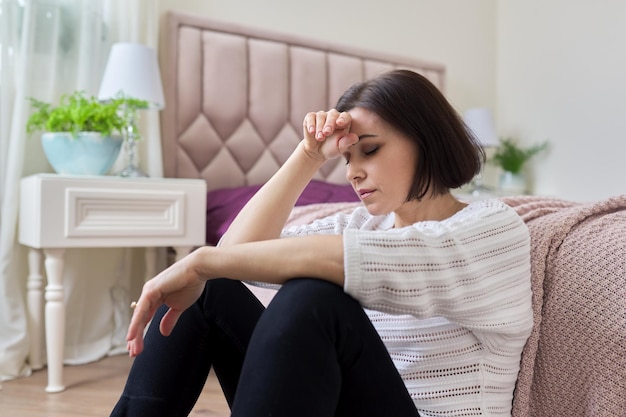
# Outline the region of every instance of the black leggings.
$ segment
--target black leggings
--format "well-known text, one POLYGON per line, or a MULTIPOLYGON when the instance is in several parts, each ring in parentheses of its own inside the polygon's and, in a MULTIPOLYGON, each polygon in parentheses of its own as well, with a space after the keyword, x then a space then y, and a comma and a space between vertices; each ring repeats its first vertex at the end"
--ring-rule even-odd
POLYGON ((221 278, 208 282, 200 299, 181 316, 172 334, 168 337, 161 336, 158 327, 166 306, 159 309, 146 334, 144 351, 135 359, 122 395, 110 416, 169 416, 188 416, 201 392, 211 367, 215 371, 234 416, 313 417, 336 416, 393 416, 410 417, 419 415, 383 343, 359 303, 336 285, 313 279, 293 279, 281 288, 266 309, 242 283, 221 278))

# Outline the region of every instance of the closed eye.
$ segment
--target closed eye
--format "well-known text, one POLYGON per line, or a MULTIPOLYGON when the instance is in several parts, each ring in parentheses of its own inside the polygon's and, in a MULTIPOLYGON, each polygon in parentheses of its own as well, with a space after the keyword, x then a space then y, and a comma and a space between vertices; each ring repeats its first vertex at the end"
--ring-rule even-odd
MULTIPOLYGON (((372 134, 363 134, 359 136, 359 142, 351 146, 350 149, 354 152, 361 152, 363 155, 368 156, 374 155, 380 148, 380 144, 374 143, 369 143, 369 139, 378 137, 378 135, 372 134)), ((342 155, 346 162, 347 166, 350 162, 351 151, 347 151, 342 155)))
MULTIPOLYGON (((363 155, 367 156, 371 156, 375 154, 380 148, 380 146, 376 145, 372 145, 367 147, 363 147, 361 151, 363 155)), ((350 153, 346 151, 343 155, 347 166, 350 162, 350 153)))

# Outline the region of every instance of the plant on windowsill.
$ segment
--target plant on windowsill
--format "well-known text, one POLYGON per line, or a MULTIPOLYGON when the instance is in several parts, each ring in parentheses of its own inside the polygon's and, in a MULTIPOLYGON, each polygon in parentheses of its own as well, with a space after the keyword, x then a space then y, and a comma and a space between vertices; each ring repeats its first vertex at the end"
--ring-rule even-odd
POLYGON ((533 157, 546 149, 548 145, 547 141, 525 148, 520 146, 516 141, 510 138, 500 139, 500 144, 496 149, 495 153, 490 160, 491 163, 501 168, 502 172, 500 176, 499 186, 501 191, 511 194, 522 194, 528 191, 525 177, 523 171, 525 164, 533 157))
POLYGON ((147 108, 147 101, 121 97, 103 103, 81 91, 77 91, 69 95, 63 95, 57 107, 33 98, 29 99, 34 110, 27 121, 26 126, 27 133, 42 131, 41 139, 44 152, 55 172, 62 174, 93 175, 102 175, 107 173, 117 158, 123 141, 122 135, 137 109, 147 108))

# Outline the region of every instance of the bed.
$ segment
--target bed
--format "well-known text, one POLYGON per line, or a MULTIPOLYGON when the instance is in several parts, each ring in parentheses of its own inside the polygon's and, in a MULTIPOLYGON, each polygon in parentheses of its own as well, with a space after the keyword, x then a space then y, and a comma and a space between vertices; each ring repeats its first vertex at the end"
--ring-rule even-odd
MULTIPOLYGON (((350 85, 392 68, 407 68, 423 74, 445 93, 445 68, 441 64, 318 41, 170 11, 162 25, 161 55, 167 106, 161 114, 164 172, 166 177, 203 178, 207 183, 207 244, 215 244, 234 216, 247 200, 281 165, 301 139, 301 122, 305 112, 333 107, 337 97, 350 85)), ((535 325, 531 338, 525 347, 512 411, 515 417, 540 416, 626 416, 626 264, 626 195, 602 202, 585 204, 535 197, 505 199, 525 220, 531 233, 533 270, 533 302, 535 325), (602 249, 605 245, 615 249, 609 264, 602 249), (572 287, 580 290, 577 304, 565 299, 572 296, 572 287), (593 247, 579 243, 589 240, 589 233, 595 238, 593 247), (597 291, 595 285, 602 286, 604 291, 597 291)), ((341 210, 350 211, 359 202, 345 182, 342 165, 336 161, 325 165, 300 199, 290 218, 289 223, 306 222, 341 210)))

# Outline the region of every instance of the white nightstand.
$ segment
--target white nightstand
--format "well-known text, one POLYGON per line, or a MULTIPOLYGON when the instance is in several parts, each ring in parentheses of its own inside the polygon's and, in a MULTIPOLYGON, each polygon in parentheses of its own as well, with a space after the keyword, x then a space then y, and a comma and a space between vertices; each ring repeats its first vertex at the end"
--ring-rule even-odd
MULTIPOLYGON (((63 357, 65 330, 65 310, 63 277, 65 248, 128 247, 174 247, 183 257, 193 246, 205 245, 206 203, 206 184, 204 180, 159 178, 124 178, 112 176, 77 176, 50 174, 38 174, 21 179, 19 226, 19 242, 29 247, 28 310, 32 339, 30 355, 31 366, 35 369, 42 367, 42 333, 43 279, 40 269, 43 252, 47 279, 45 290, 45 318, 48 370, 47 392, 63 392, 63 357)), ((147 261, 151 260, 154 252, 147 251, 147 261)), ((153 267, 146 275, 154 274, 153 267)))

